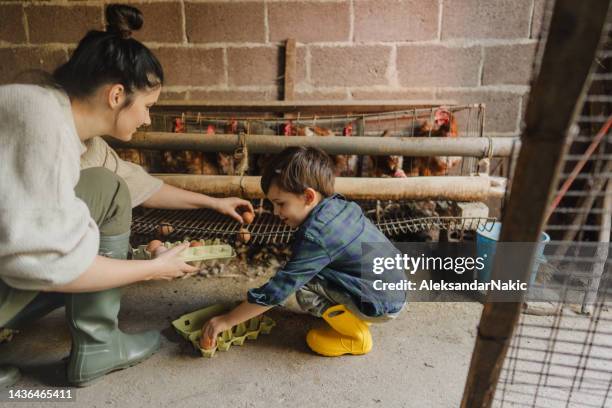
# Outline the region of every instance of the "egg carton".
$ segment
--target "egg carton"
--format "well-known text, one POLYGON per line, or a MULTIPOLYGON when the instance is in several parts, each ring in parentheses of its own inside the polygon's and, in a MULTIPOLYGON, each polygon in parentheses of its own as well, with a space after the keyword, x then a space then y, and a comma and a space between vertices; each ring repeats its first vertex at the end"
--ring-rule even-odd
MULTIPOLYGON (((203 240, 196 240, 203 245, 186 248, 181 254, 184 261, 189 264, 196 267, 201 267, 206 261, 215 260, 227 260, 236 257, 236 253, 233 247, 227 244, 223 244, 219 239, 203 240)), ((132 249, 132 259, 139 260, 148 260, 152 259, 152 253, 147 250, 147 245, 142 245, 132 249)), ((175 242, 163 242, 163 246, 169 249, 181 244, 185 241, 179 241, 175 242)))
POLYGON ((210 349, 204 349, 200 347, 199 342, 203 325, 212 317, 228 312, 231 308, 226 305, 216 304, 184 315, 173 321, 172 325, 182 337, 191 342, 195 349, 199 350, 202 356, 212 358, 217 350, 226 351, 233 345, 242 346, 247 339, 252 340, 256 340, 260 334, 269 334, 271 330, 276 324, 272 319, 265 315, 261 315, 248 320, 220 333, 217 338, 215 346, 210 349))

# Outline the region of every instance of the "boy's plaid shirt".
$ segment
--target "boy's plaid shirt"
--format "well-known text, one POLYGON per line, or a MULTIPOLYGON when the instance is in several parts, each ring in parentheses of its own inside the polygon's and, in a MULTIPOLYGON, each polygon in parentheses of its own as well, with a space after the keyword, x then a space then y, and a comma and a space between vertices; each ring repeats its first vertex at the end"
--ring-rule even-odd
MULTIPOLYGON (((341 195, 337 193, 322 200, 311 212, 296 232, 292 248, 292 255, 288 262, 263 286, 248 291, 247 298, 249 302, 267 306, 278 305, 318 274, 336 288, 349 294, 364 314, 374 316, 398 312, 404 304, 406 297, 405 292, 391 294, 383 291, 375 291, 372 286, 372 274, 362 273, 362 243, 388 243, 388 249, 383 253, 377 252, 376 256, 394 257, 401 252, 371 223, 356 203, 348 201, 341 195)), ((375 276, 384 281, 397 281, 404 278, 403 272, 398 271, 375 276)))

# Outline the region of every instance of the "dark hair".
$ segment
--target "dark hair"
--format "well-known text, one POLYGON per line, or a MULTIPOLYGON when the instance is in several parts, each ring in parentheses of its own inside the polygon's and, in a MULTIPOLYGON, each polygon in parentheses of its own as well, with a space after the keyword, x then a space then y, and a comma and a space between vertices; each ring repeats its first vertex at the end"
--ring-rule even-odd
POLYGON ((75 49, 68 62, 58 67, 52 74, 53 81, 71 97, 83 98, 91 95, 101 85, 112 83, 117 83, 123 85, 128 96, 127 104, 131 101, 130 95, 136 90, 154 88, 163 84, 163 71, 160 63, 150 50, 140 42, 130 37, 132 32, 141 28, 143 24, 143 15, 137 8, 125 5, 111 4, 106 7, 106 31, 93 30, 88 32, 75 49))
POLYGON ((334 192, 334 183, 335 179, 333 162, 329 156, 323 151, 315 147, 289 147, 285 149, 271 160, 264 170, 261 179, 261 187, 266 195, 273 183, 281 189, 292 193, 299 194, 303 193, 307 188, 311 188, 319 192, 325 197, 331 196, 334 192))

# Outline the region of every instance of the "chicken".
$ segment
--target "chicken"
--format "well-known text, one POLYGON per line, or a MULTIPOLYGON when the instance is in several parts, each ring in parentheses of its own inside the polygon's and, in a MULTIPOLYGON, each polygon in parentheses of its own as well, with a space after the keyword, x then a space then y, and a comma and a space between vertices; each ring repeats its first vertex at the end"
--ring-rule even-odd
MULTIPOLYGON (((374 177, 407 177, 403 169, 403 162, 404 164, 403 156, 393 155, 384 155, 382 156, 368 156, 365 161, 366 168, 365 173, 367 176, 374 177)), ((386 129, 380 137, 389 137, 389 131, 386 129)))
MULTIPOLYGON (((169 173, 196 174, 213 175, 219 174, 219 169, 214 154, 186 150, 184 151, 162 151, 162 167, 164 172, 169 173)), ((176 118, 174 121, 173 131, 176 133, 186 133, 186 123, 180 118, 176 118)))
MULTIPOLYGON (((335 176, 343 176, 348 177, 357 175, 357 163, 358 159, 356 155, 330 155, 334 163, 334 172, 335 176)), ((294 128, 292 134, 300 136, 335 136, 333 130, 317 126, 299 126, 294 128)), ((348 137, 352 136, 352 125, 349 123, 343 130, 343 136, 348 137)))
MULTIPOLYGON (((461 157, 441 156, 433 157, 406 157, 404 161, 404 168, 410 176, 432 176, 445 175, 462 161, 461 157)), ((414 129, 414 137, 449 137, 453 138, 458 137, 458 129, 456 119, 448 108, 440 107, 434 113, 434 120, 433 125, 426 121, 422 123, 414 129)))
POLYGON ((115 150, 118 156, 123 160, 131 162, 137 164, 141 165, 141 160, 140 151, 137 149, 131 149, 117 148, 115 150))

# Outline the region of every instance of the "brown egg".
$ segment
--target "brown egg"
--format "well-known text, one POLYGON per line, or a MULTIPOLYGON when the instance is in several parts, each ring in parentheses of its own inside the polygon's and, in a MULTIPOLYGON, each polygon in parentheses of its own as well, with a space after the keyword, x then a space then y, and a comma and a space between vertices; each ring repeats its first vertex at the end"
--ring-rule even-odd
POLYGON ((162 223, 158 225, 158 235, 164 237, 171 234, 174 230, 174 229, 172 226, 172 225, 166 223, 162 223))
POLYGON ((155 252, 157 248, 164 244, 159 240, 153 240, 149 242, 146 248, 147 251, 151 253, 155 252))
POLYGON ((251 234, 247 228, 242 227, 237 234, 237 240, 243 243, 247 243, 249 242, 251 238, 251 234))
POLYGON ((246 224, 250 224, 254 221, 255 215, 253 212, 249 211, 246 211, 241 214, 243 220, 246 224))
POLYGON ((200 347, 203 349, 208 350, 212 348, 213 348, 213 340, 211 339, 207 336, 202 336, 200 339, 200 347))
POLYGON ((192 240, 190 243, 190 247, 197 247, 204 246, 204 245, 201 241, 197 240, 192 240))

